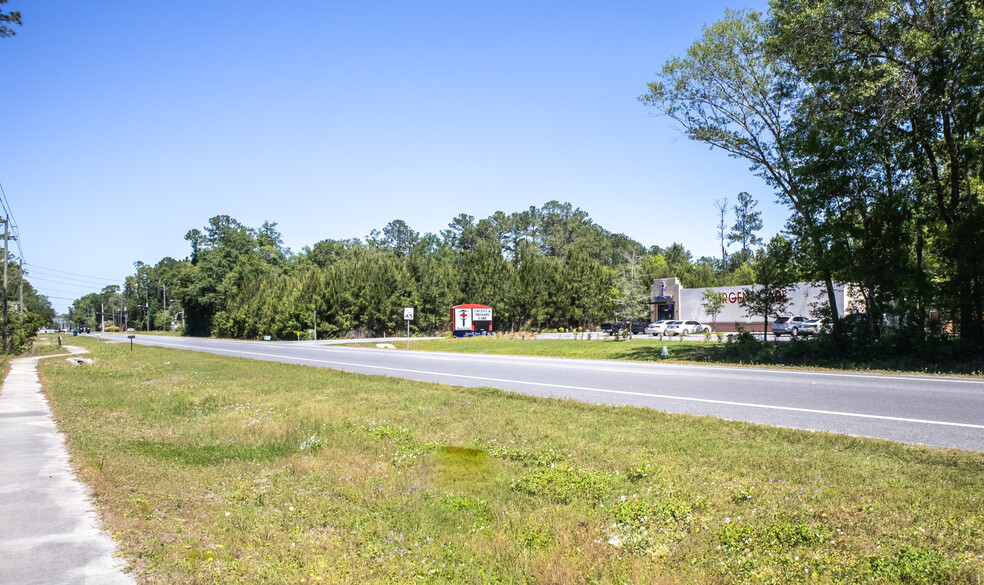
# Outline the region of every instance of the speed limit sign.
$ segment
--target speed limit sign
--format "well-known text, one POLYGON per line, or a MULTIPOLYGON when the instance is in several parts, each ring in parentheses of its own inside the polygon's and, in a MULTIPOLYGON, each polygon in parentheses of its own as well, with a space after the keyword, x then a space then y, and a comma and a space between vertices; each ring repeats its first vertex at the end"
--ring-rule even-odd
POLYGON ((405 308, 404 311, 404 319, 409 321, 414 319, 414 309, 412 308, 405 308))

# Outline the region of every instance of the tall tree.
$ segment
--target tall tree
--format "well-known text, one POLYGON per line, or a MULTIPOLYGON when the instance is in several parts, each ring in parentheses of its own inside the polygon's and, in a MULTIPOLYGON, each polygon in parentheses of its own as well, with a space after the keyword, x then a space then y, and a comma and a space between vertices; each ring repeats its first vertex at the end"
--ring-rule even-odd
POLYGON ((757 12, 727 10, 723 19, 705 28, 701 39, 689 47, 685 57, 673 57, 664 66, 658 80, 648 84, 649 91, 639 99, 679 123, 689 138, 723 150, 733 157, 748 160, 753 171, 777 190, 783 200, 799 215, 807 237, 813 240, 820 260, 817 264, 818 276, 826 285, 828 304, 835 319, 837 304, 830 267, 824 260, 822 233, 815 210, 805 198, 799 186, 792 141, 796 128, 791 119, 800 105, 801 91, 793 70, 786 62, 776 58, 767 45, 770 24, 757 12))
POLYGON ((414 247, 420 236, 419 232, 413 231, 406 222, 400 219, 391 221, 383 228, 381 241, 383 245, 390 249, 399 257, 404 257, 408 255, 414 247))
POLYGON ((749 261, 751 252, 751 247, 761 245, 762 239, 755 234, 763 227, 760 211, 756 211, 757 202, 748 192, 740 192, 738 196, 738 202, 733 209, 735 216, 735 223, 727 237, 730 242, 735 242, 741 245, 741 255, 744 261, 749 261))
POLYGON ((632 319, 644 315, 649 305, 649 286, 652 281, 646 282, 644 277, 645 271, 645 258, 640 255, 626 252, 623 256, 623 261, 618 268, 616 283, 619 293, 616 303, 619 309, 619 313, 627 319, 632 319))
POLYGON ((757 286, 744 289, 744 295, 739 300, 739 305, 744 307, 748 316, 762 316, 764 320, 764 340, 768 340, 769 318, 785 311, 790 302, 786 291, 795 280, 792 264, 793 252, 791 242, 782 236, 774 236, 764 250, 760 249, 757 253, 753 266, 757 286))
POLYGON ((714 204, 719 216, 719 222, 717 228, 719 240, 721 248, 721 266, 723 271, 727 267, 728 261, 727 251, 728 235, 726 220, 726 216, 729 209, 728 202, 728 198, 720 200, 715 200, 714 204))
POLYGON ((913 184, 906 242, 914 242, 916 282, 940 281, 938 302, 951 306, 962 338, 977 344, 984 344, 984 203, 980 181, 984 163, 980 139, 984 110, 984 25, 979 4, 970 0, 874 0, 866 3, 852 0, 778 0, 773 3, 775 51, 791 63, 812 92, 807 113, 813 122, 829 120, 828 126, 840 128, 849 152, 884 158, 885 187, 880 191, 891 197, 887 186, 913 184), (941 270, 932 279, 922 274, 928 254, 934 256, 941 270))
POLYGON ((470 240, 469 234, 474 228, 474 216, 469 215, 462 213, 455 217, 448 225, 448 229, 440 231, 445 245, 451 248, 465 248, 473 244, 470 240))

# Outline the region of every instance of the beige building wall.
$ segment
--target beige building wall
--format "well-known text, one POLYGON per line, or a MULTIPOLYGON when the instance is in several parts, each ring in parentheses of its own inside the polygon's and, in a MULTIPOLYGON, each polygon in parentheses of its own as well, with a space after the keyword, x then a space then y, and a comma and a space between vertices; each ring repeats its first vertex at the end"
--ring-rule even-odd
MULTIPOLYGON (((757 287, 714 287, 710 289, 721 295, 725 303, 721 313, 714 319, 707 315, 703 307, 703 299, 704 289, 684 289, 677 278, 654 279, 651 289, 651 321, 666 319, 699 321, 718 331, 734 331, 736 324, 752 331, 760 331, 764 329, 764 321, 761 315, 749 316, 738 303, 746 288, 757 287), (671 306, 672 316, 668 314, 671 306)), ((816 307, 826 303, 826 289, 810 283, 795 283, 786 291, 790 302, 784 314, 815 317, 816 307)), ((853 305, 847 306, 851 298, 843 284, 835 284, 835 292, 840 316, 854 311, 853 305)))

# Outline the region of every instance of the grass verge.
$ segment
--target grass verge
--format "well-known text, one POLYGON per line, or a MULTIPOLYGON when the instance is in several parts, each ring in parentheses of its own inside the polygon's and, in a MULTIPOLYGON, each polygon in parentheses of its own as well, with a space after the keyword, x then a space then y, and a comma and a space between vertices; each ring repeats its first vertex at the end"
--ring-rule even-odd
MULTIPOLYGON (((471 338, 411 341, 410 349, 464 353, 474 353, 655 362, 801 367, 816 367, 828 369, 984 375, 984 360, 979 356, 973 359, 941 353, 928 354, 919 359, 905 356, 880 356, 872 352, 839 352, 832 339, 799 339, 781 342, 744 341, 740 342, 696 341, 683 341, 678 338, 635 338, 629 341, 610 339, 553 340, 517 339, 498 337, 475 337, 471 338)), ((403 349, 406 345, 394 344, 397 349, 403 349)))
POLYGON ((710 583, 980 583, 984 569, 984 455, 766 427, 624 407, 618 408, 520 396, 492 389, 472 389, 149 347, 86 341, 95 365, 77 367, 63 360, 43 360, 41 376, 83 479, 91 486, 106 521, 141 583, 710 583))

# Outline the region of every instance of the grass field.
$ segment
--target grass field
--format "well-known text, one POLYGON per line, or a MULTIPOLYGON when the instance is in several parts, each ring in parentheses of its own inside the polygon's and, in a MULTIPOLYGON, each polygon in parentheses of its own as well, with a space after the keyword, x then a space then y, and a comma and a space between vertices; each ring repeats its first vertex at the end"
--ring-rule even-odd
MULTIPOLYGON (((984 360, 979 356, 971 360, 928 352, 918 359, 911 357, 891 357, 870 355, 846 357, 830 350, 833 343, 830 339, 801 339, 779 343, 771 342, 764 344, 760 342, 738 343, 719 342, 716 337, 699 341, 691 339, 683 342, 679 337, 660 339, 648 336, 625 341, 605 337, 588 340, 583 333, 581 340, 559 340, 517 339, 510 337, 477 337, 471 338, 411 341, 411 349, 435 351, 620 360, 767 366, 812 367, 835 369, 958 374, 984 376, 984 360), (661 350, 665 347, 667 351, 666 357, 661 350)), ((405 345, 397 343, 395 348, 404 349, 405 345)))
MULTIPOLYGON (((424 340, 416 341, 411 339, 410 349, 415 350, 531 356, 648 361, 715 362, 724 360, 723 351, 728 344, 718 342, 714 337, 712 341, 682 341, 678 338, 666 338, 662 340, 654 337, 635 338, 628 341, 622 341, 596 333, 592 339, 551 339, 547 340, 531 339, 518 339, 503 337, 483 337, 424 340), (661 351, 663 346, 667 347, 668 357, 664 358, 661 351)), ((405 349, 405 344, 395 344, 396 349, 405 349)))
POLYGON ((76 367, 63 360, 43 360, 40 373, 81 475, 92 488, 104 519, 141 583, 981 583, 984 571, 984 454, 933 449, 656 412, 519 396, 492 389, 471 389, 157 348, 102 343, 86 338, 71 341, 89 346, 95 365, 76 367))

